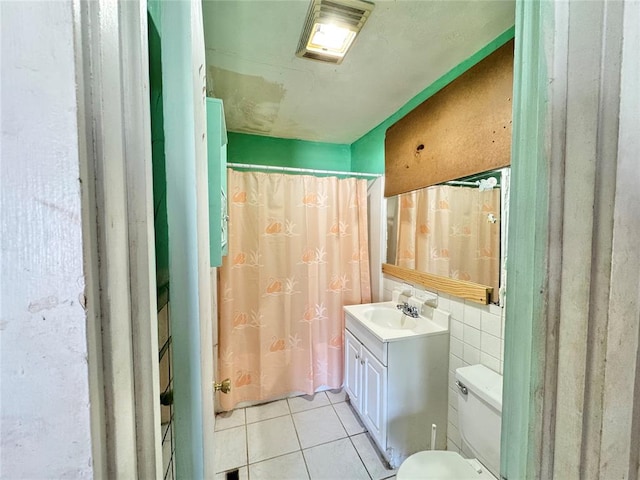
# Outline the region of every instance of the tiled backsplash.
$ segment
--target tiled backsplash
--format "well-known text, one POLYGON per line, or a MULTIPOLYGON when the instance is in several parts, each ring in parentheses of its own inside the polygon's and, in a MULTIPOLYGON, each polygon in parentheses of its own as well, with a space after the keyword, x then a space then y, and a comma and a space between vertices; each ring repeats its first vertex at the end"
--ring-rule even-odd
MULTIPOLYGON (((460 367, 480 363, 501 374, 503 373, 504 317, 502 308, 496 305, 482 305, 445 294, 440 294, 438 300, 438 308, 447 311, 451 314, 450 321, 450 349, 448 365, 449 371, 449 400, 447 438, 448 450, 460 451, 460 436, 458 428, 457 409, 457 392, 455 384, 455 370, 460 367)), ((400 288, 407 284, 385 276, 383 281, 384 293, 384 301, 391 300, 393 288, 400 288)))

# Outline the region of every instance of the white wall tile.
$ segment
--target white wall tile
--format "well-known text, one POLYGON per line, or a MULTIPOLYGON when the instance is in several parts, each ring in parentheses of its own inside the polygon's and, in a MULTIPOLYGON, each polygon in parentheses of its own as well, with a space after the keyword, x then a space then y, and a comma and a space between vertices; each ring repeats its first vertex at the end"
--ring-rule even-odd
POLYGON ((447 449, 453 451, 460 451, 461 442, 457 428, 457 388, 455 384, 455 369, 468 365, 480 363, 501 374, 504 370, 503 354, 504 318, 504 309, 496 305, 483 306, 451 296, 439 296, 439 307, 442 309, 448 299, 448 307, 451 314, 450 325, 449 383, 448 394, 448 411, 449 419, 447 441, 447 449), (460 354, 460 347, 462 343, 462 354, 460 354), (456 419, 452 422, 454 413, 456 419))
POLYGON ((438 308, 447 312, 450 312, 451 305, 450 304, 450 300, 449 296, 443 294, 439 294, 438 297, 438 308))
POLYGON ((467 325, 473 326, 474 328, 481 329, 481 315, 482 311, 480 307, 468 301, 464 306, 464 313, 463 322, 467 325))
POLYGON ((467 344, 475 348, 480 349, 481 332, 480 330, 469 325, 464 325, 464 329, 463 338, 464 344, 467 344))
POLYGON ((463 342, 456 338, 452 336, 450 338, 450 354, 462 358, 463 354, 463 342))
POLYGON ((448 390, 448 402, 449 406, 455 410, 457 410, 457 406, 458 396, 457 389, 456 389, 449 387, 448 390))
MULTIPOLYGON (((458 357, 454 355, 450 355, 449 364, 449 368, 451 372, 455 372, 456 369, 459 368, 463 367, 464 365, 463 359, 458 357)), ((455 385, 455 381, 454 380, 453 385, 455 385)))
POLYGON ((460 445, 461 443, 461 439, 458 427, 450 422, 449 421, 448 428, 448 438, 450 438, 456 445, 460 445))
POLYGON ((480 363, 480 350, 467 344, 464 344, 464 351, 463 358, 464 362, 470 365, 474 365, 480 363))
POLYGON ((456 298, 451 298, 450 303, 450 309, 451 317, 456 320, 463 321, 464 317, 464 301, 456 298))
POLYGON ((482 331, 498 337, 502 338, 502 319, 500 316, 492 314, 488 312, 482 312, 481 319, 481 327, 482 331))
POLYGON ((451 370, 450 369, 448 376, 449 374, 449 386, 455 386, 455 372, 451 370))
POLYGON ((457 446, 449 436, 447 444, 447 450, 449 451, 453 451, 457 453, 459 453, 459 449, 458 444, 457 446))
POLYGON ((458 426, 458 415, 456 410, 454 410, 450 405, 448 408, 448 420, 449 424, 450 424, 457 428, 458 426))
POLYGON ((498 360, 502 360, 502 343, 500 338, 494 336, 484 332, 482 332, 481 345, 481 350, 486 353, 497 358, 498 360))
POLYGON ((496 358, 486 353, 481 352, 481 364, 494 371, 501 374, 501 361, 496 358))
POLYGON ((388 277, 383 277, 383 288, 387 290, 391 291, 395 288, 400 285, 400 283, 388 277))
POLYGON ((450 320, 450 335, 462 341, 463 339, 463 324, 461 320, 457 320, 452 318, 450 320))

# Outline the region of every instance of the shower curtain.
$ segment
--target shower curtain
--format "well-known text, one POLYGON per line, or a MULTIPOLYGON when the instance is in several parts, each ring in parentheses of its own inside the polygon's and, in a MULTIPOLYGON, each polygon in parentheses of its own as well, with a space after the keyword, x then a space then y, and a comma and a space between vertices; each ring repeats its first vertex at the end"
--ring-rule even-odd
POLYGON ((482 191, 477 188, 450 186, 433 186, 400 195, 398 203, 399 212, 396 264, 403 267, 491 286, 497 293, 499 281, 500 237, 500 188, 482 191))
POLYGON ((366 303, 371 299, 369 271, 367 225, 367 182, 363 180, 236 171, 228 169, 229 211, 229 251, 220 270, 219 378, 231 378, 232 388, 230 394, 221 396, 222 409, 229 410, 240 402, 261 402, 299 392, 311 394, 320 387, 339 388, 343 383, 343 305, 366 303))

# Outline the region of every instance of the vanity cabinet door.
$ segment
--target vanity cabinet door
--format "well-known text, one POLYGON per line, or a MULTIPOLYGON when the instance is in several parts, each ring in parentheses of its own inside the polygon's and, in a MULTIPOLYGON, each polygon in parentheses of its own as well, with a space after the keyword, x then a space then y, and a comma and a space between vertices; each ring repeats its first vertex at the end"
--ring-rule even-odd
POLYGON ((360 401, 361 407, 361 412, 371 435, 375 436, 380 445, 386 445, 387 413, 386 399, 387 397, 387 370, 364 346, 361 350, 360 364, 362 371, 362 393, 360 401))
POLYGON ((360 352, 362 347, 360 343, 349 331, 345 330, 345 368, 344 387, 350 399, 352 405, 356 410, 360 411, 361 370, 360 359, 360 352))

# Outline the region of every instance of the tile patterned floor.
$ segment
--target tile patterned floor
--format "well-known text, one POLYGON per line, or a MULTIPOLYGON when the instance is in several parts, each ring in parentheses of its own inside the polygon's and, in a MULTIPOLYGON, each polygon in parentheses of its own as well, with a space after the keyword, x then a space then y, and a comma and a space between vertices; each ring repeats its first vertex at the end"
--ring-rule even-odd
POLYGON ((219 471, 215 480, 224 480, 228 470, 239 469, 239 480, 339 480, 373 480, 394 479, 396 471, 388 468, 362 424, 346 399, 343 391, 328 391, 309 396, 296 397, 216 415, 215 464, 219 471))

